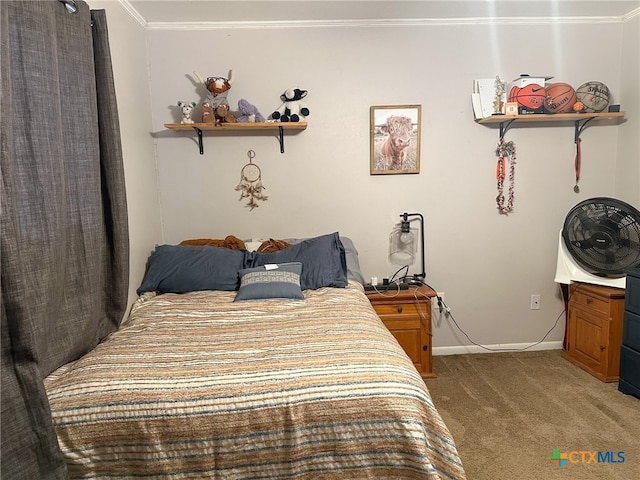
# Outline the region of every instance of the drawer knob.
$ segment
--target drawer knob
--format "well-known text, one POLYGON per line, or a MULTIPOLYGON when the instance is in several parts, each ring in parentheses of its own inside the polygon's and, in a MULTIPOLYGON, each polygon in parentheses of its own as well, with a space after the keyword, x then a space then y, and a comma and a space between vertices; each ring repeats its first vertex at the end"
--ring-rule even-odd
POLYGON ((428 346, 427 345, 423 345, 423 348, 422 346, 423 351, 427 351, 428 350, 428 346))
POLYGON ((397 312, 400 313, 402 313, 403 309, 403 307, 402 306, 398 306, 397 308, 397 312))
POLYGON ((605 345, 600 345, 600 350, 603 351, 607 348, 606 347, 605 345))
POLYGON ((593 301, 594 300, 590 298, 586 298, 586 302, 587 304, 591 304, 593 301))

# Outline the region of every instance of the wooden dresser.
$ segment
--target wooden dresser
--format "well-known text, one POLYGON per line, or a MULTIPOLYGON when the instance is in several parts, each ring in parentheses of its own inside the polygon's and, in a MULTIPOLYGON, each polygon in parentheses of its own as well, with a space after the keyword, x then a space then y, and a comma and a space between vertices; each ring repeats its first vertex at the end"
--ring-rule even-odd
POLYGON ((425 286, 420 286, 398 291, 392 288, 386 291, 367 290, 366 293, 373 307, 389 330, 413 362, 419 373, 424 377, 436 378, 432 368, 431 298, 436 296, 436 292, 425 286))
POLYGON ((620 351, 622 340, 622 325, 624 306, 625 290, 621 289, 584 283, 572 283, 569 289, 570 295, 568 305, 566 347, 562 356, 604 382, 618 382, 620 362, 620 351))
POLYGON ((625 306, 623 328, 623 338, 621 350, 620 371, 620 375, 618 388, 621 392, 634 395, 640 399, 640 269, 634 269, 627 273, 626 282, 626 291, 625 306))

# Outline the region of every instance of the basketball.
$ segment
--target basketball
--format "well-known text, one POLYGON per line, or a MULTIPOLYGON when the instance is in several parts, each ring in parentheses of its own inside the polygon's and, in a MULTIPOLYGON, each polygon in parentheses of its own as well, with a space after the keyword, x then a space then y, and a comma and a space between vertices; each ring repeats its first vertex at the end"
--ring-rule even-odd
POLYGON ((610 92, 607 86, 603 83, 595 81, 590 81, 581 85, 576 91, 577 100, 584 104, 583 112, 588 113, 595 113, 603 111, 609 105, 610 99, 610 92))
POLYGON ((551 113, 564 113, 571 112, 576 100, 576 93, 572 86, 566 83, 560 82, 549 84, 546 88, 546 97, 544 101, 545 110, 551 113))
POLYGON ((529 84, 522 88, 514 86, 509 93, 508 102, 516 102, 521 106, 525 107, 531 110, 538 110, 543 108, 546 95, 544 87, 536 84, 529 84))

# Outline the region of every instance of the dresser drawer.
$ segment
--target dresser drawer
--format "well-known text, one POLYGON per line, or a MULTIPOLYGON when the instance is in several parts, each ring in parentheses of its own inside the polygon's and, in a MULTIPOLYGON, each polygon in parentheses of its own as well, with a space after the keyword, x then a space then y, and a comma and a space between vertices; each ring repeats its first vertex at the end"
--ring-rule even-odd
POLYGON ((640 351, 640 316, 626 310, 624 317, 623 338, 623 344, 630 348, 640 351))
POLYGON ((585 294, 579 291, 575 291, 570 299, 570 305, 574 307, 578 307, 587 308, 592 312, 599 312, 608 315, 610 310, 609 302, 593 296, 585 294))
POLYGON ((633 385, 640 388, 640 352, 630 349, 623 345, 621 348, 620 369, 620 378, 629 384, 633 385))
POLYGON ((625 309, 634 313, 640 315, 640 278, 634 275, 627 275, 626 280, 626 290, 625 309))
MULTIPOLYGON (((400 315, 415 316, 419 315, 418 305, 415 303, 408 303, 390 304, 375 304, 374 307, 379 316, 388 316, 392 315, 395 316, 400 315)), ((422 310, 424 311, 424 306, 422 310)))

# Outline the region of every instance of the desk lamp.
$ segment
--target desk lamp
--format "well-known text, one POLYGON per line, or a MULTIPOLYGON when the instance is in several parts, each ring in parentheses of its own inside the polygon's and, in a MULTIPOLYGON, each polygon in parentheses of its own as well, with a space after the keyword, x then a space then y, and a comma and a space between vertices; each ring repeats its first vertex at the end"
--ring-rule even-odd
POLYGON ((389 237, 389 260, 393 265, 410 267, 415 261, 418 241, 418 228, 411 228, 410 221, 419 220, 420 224, 420 254, 422 270, 421 273, 415 274, 410 278, 408 274, 400 280, 411 285, 421 285, 426 276, 425 270, 424 249, 424 220, 422 214, 418 213, 404 213, 400 215, 401 219, 401 223, 395 226, 389 237))

